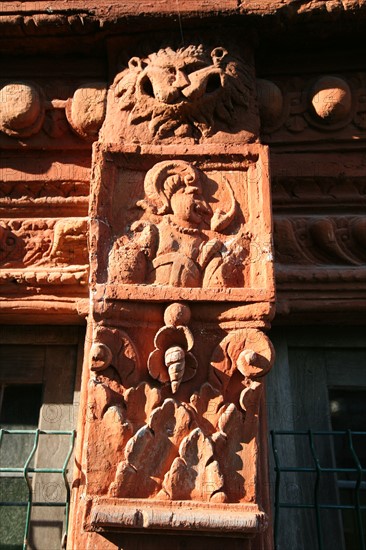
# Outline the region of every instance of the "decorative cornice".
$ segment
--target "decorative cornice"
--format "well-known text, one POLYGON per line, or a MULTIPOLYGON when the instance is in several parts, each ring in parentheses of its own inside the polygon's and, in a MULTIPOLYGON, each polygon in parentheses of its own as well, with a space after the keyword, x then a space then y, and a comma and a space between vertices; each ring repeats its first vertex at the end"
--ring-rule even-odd
POLYGON ((348 175, 341 175, 337 177, 300 177, 274 177, 273 191, 275 268, 279 318, 291 315, 303 322, 314 314, 337 322, 338 317, 333 315, 342 310, 344 316, 352 311, 356 323, 357 316, 364 312, 366 303, 366 218, 365 214, 366 198, 366 183, 364 177, 352 177, 348 175))
MULTIPOLYGON (((233 18, 242 26, 266 30, 272 32, 288 32, 288 24, 302 23, 304 27, 309 24, 310 18, 313 30, 315 25, 333 21, 339 24, 339 19, 357 16, 361 20, 366 13, 366 0, 349 0, 345 2, 338 0, 325 0, 297 2, 290 0, 227 0, 223 3, 216 0, 180 0, 178 5, 175 0, 164 2, 155 2, 126 0, 122 2, 85 2, 81 0, 72 0, 65 3, 57 0, 52 2, 16 1, 3 2, 0 9, 0 24, 4 36, 37 36, 48 35, 51 30, 58 36, 67 35, 89 35, 99 31, 105 32, 131 28, 131 22, 139 20, 139 31, 145 23, 157 25, 159 20, 176 29, 179 19, 185 21, 200 21, 218 17, 233 18)), ((323 28, 322 32, 325 33, 330 30, 323 28)))

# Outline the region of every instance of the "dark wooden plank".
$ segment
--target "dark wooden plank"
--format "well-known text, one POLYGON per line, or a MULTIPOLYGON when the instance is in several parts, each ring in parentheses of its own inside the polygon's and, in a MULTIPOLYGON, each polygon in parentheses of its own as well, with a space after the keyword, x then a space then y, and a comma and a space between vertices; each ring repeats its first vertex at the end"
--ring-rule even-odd
POLYGON ((80 326, 48 326, 40 325, 36 326, 20 325, 0 325, 0 344, 18 344, 41 345, 77 344, 79 339, 80 331, 80 326))
POLYGON ((334 349, 326 350, 325 355, 327 378, 329 387, 357 388, 361 389, 362 387, 366 388, 366 349, 358 349, 345 347, 337 350, 334 349))
POLYGON ((0 345, 0 381, 4 383, 33 384, 42 383, 43 379, 43 374, 45 362, 45 347, 39 346, 17 345, 0 345))

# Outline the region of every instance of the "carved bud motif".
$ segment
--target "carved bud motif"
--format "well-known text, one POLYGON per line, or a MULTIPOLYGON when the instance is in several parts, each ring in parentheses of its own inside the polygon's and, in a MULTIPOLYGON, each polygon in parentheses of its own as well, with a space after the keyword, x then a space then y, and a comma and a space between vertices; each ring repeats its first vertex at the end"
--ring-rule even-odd
POLYGON ((163 384, 170 383, 173 395, 177 392, 181 383, 193 378, 197 369, 197 360, 190 351, 194 344, 194 339, 192 334, 187 326, 179 324, 180 322, 188 323, 190 318, 190 311, 188 307, 181 304, 176 303, 168 306, 165 312, 164 319, 166 326, 162 327, 157 333, 154 341, 155 349, 150 355, 148 361, 148 369, 151 376, 163 384))
POLYGON ((178 389, 183 377, 185 369, 185 351, 181 347, 177 346, 173 346, 168 349, 165 353, 165 364, 168 369, 169 376, 171 384, 172 393, 174 394, 178 389))

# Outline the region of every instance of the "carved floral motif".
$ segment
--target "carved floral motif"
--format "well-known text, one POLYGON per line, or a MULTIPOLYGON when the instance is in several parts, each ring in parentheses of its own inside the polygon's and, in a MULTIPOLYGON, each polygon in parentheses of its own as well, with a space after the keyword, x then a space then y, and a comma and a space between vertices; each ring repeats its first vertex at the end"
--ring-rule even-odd
POLYGON ((116 498, 153 498, 159 500, 188 500, 219 503, 249 501, 252 497, 253 472, 245 465, 246 445, 250 447, 255 439, 261 390, 260 377, 267 373, 273 363, 273 350, 269 341, 261 331, 249 328, 229 332, 212 352, 211 365, 199 364, 191 352, 195 340, 187 326, 190 322, 191 311, 186 304, 172 303, 166 309, 164 315, 165 326, 158 330, 154 342, 156 348, 148 357, 146 366, 142 363, 136 346, 127 332, 119 328, 97 326, 90 352, 89 363, 94 376, 91 382, 89 409, 92 417, 99 426, 93 437, 111 442, 98 456, 109 462, 112 443, 111 435, 118 433, 119 437, 115 444, 115 462, 103 483, 103 493, 116 498), (182 362, 176 371, 170 372, 169 358, 178 352, 170 350, 177 341, 183 354, 177 358, 182 362), (200 383, 193 392, 196 371, 207 371, 208 382, 200 383), (190 382, 192 389, 185 394, 180 391, 180 383, 190 382), (174 375, 182 373, 181 381, 174 375), (112 421, 118 425, 110 427, 112 421))
POLYGON ((261 331, 249 328, 231 332, 220 343, 214 351, 211 360, 211 369, 209 377, 209 382, 213 387, 218 389, 225 399, 232 401, 251 414, 255 414, 254 403, 260 404, 256 394, 260 392, 260 384, 258 380, 268 373, 273 363, 274 357, 274 350, 269 340, 261 331))

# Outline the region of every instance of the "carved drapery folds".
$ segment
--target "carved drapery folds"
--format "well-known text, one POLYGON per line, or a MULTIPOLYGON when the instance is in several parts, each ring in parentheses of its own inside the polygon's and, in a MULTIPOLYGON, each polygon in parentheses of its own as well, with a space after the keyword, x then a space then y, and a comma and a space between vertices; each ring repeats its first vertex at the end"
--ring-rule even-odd
POLYGON ((273 363, 273 348, 262 330, 268 328, 274 299, 271 221, 267 150, 258 143, 237 145, 236 141, 245 134, 257 115, 253 107, 252 76, 243 63, 233 59, 225 47, 192 46, 178 50, 166 48, 144 58, 131 57, 128 67, 117 75, 108 93, 107 114, 100 141, 94 148, 90 217, 91 288, 93 325, 87 361, 89 379, 86 472, 86 510, 83 529, 98 532, 137 530, 142 525, 153 530, 194 530, 210 534, 234 533, 247 537, 266 528, 266 516, 259 498, 258 481, 261 459, 258 445, 262 379, 273 363), (192 505, 198 512, 192 516, 192 505))

